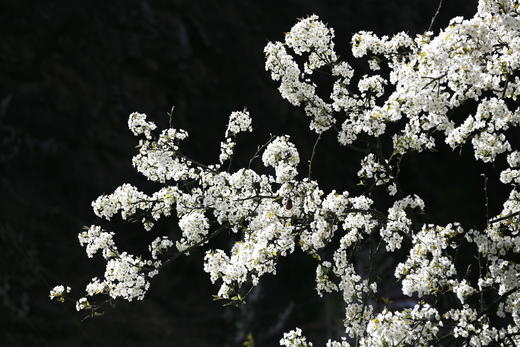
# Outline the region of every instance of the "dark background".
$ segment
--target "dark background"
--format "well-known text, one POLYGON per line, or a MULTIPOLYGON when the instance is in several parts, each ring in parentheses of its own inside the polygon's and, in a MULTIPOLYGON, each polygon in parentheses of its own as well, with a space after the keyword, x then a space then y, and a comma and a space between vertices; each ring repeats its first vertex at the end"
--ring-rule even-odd
MULTIPOLYGON (((215 162, 229 112, 247 107, 253 117, 254 133, 241 139, 237 168, 272 134, 290 133, 306 162, 315 137, 307 131, 307 120, 301 111, 282 100, 264 68, 263 48, 268 41, 281 40, 297 19, 314 13, 335 29, 337 51, 351 61, 348 45, 352 33, 361 29, 390 34, 402 31, 413 33, 426 31, 439 2, 435 1, 349 1, 345 0, 187 1, 28 1, 0 0, 0 346, 240 346, 247 333, 252 333, 258 346, 272 346, 284 332, 298 326, 319 346, 327 336, 341 335, 342 309, 335 298, 328 298, 323 306, 314 291, 314 261, 299 254, 281 262, 279 277, 268 276, 244 308, 223 307, 210 298, 217 290, 202 270, 202 252, 178 261, 153 281, 149 296, 142 302, 120 305, 99 318, 82 321, 83 314, 76 312, 73 304, 50 303, 47 292, 56 284, 72 285, 74 294, 79 297, 91 277, 102 275, 101 262, 88 260, 76 237, 82 226, 97 222, 89 205, 99 194, 108 193, 124 182, 150 188, 130 166, 136 140, 127 129, 127 116, 134 111, 143 112, 162 125, 168 124, 166 113, 175 104, 174 123, 191 134, 183 149, 192 157, 208 163, 215 162)), ((460 158, 444 147, 439 153, 411 157, 404 162, 403 180, 407 191, 421 193, 433 221, 442 223, 455 219, 474 226, 484 223, 480 172, 487 169, 472 163, 472 152, 466 149, 460 158)), ((329 135, 318 148, 315 173, 325 190, 342 189, 355 183, 358 162, 329 135)), ((444 27, 452 16, 472 16, 476 9, 476 1, 446 1, 433 29, 444 27)), ((144 232, 132 225, 120 224, 117 230, 131 245, 144 232)), ((505 192, 490 182, 490 209, 496 212, 505 192)), ((158 228, 175 228, 174 220, 158 228)))

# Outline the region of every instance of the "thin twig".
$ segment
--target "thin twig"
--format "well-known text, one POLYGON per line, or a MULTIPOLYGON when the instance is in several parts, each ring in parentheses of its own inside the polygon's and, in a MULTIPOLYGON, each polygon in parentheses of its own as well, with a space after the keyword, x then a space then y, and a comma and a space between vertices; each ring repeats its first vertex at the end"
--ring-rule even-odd
POLYGON ((229 200, 234 202, 243 201, 254 199, 280 199, 282 198, 276 195, 269 196, 267 195, 256 195, 252 196, 242 198, 229 200))
POLYGON ((172 128, 172 122, 173 114, 175 107, 176 106, 172 106, 171 110, 168 112, 167 113, 168 117, 169 115, 169 128, 172 128))
POLYGON ((504 88, 502 94, 502 99, 505 98, 506 92, 508 87, 509 79, 509 75, 506 75, 506 82, 505 80, 504 88))
POLYGON ((426 76, 422 76, 422 78, 427 78, 431 80, 423 86, 421 90, 423 90, 428 87, 432 84, 439 81, 443 78, 447 76, 447 73, 445 73, 437 77, 426 76))
POLYGON ((312 169, 312 164, 316 151, 318 143, 321 138, 322 133, 320 133, 317 138, 314 144, 311 156, 309 160, 308 178, 311 179, 312 169))
POLYGON ((436 12, 433 17, 427 31, 431 31, 431 30, 436 19, 439 13, 443 3, 443 0, 440 0, 436 12))
POLYGON ((520 215, 520 211, 517 211, 517 212, 510 214, 500 218, 494 219, 496 220, 489 221, 489 224, 493 224, 507 219, 512 218, 516 216, 520 215))
MULTIPOLYGON (((479 300, 480 308, 481 313, 484 309, 484 291, 482 290, 480 290, 479 300)), ((479 276, 479 278, 482 278, 482 257, 479 251, 478 258, 479 276)), ((487 222, 487 219, 486 220, 487 222)))
POLYGON ((486 228, 489 224, 489 202, 487 188, 487 184, 488 180, 487 176, 483 173, 482 172, 481 177, 483 177, 484 182, 483 191, 484 189, 485 205, 485 212, 486 228))
POLYGON ((259 157, 260 152, 272 142, 274 138, 274 137, 271 133, 270 138, 266 143, 261 146, 258 146, 257 150, 251 159, 249 160, 248 169, 250 169, 252 164, 255 159, 259 157))

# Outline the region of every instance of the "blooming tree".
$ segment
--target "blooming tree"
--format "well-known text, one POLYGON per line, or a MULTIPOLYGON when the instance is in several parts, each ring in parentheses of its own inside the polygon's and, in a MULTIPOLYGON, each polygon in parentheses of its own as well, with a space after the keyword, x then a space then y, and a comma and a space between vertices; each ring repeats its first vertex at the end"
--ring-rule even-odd
MULTIPOLYGON (((133 159, 133 166, 149 180, 160 183, 163 188, 149 195, 128 184, 123 184, 111 194, 99 196, 92 204, 95 215, 108 221, 119 214, 123 219, 140 222, 148 233, 153 233, 154 225, 160 218, 177 218, 180 232, 176 240, 159 235, 149 244, 149 256, 130 254, 116 246, 113 232, 94 224, 79 234, 79 240, 90 258, 99 253, 106 261, 106 271, 87 285, 85 296, 76 301, 76 308, 94 315, 105 305, 115 300, 143 300, 153 278, 167 264, 208 243, 203 268, 213 282, 220 285, 216 298, 240 305, 265 274, 276 274, 278 261, 300 249, 316 260, 316 290, 318 295, 341 295, 344 306, 344 339, 327 342, 328 347, 349 346, 520 345, 520 265, 515 262, 520 251, 520 152, 514 148, 515 127, 520 124, 520 111, 517 100, 520 93, 520 0, 480 0, 473 19, 453 18, 447 27, 436 34, 430 31, 415 36, 399 33, 391 37, 364 31, 354 34, 351 41, 353 57, 367 59, 370 73, 361 77, 334 51, 334 32, 314 15, 300 20, 285 36, 284 42, 271 42, 265 47, 266 69, 278 83, 281 96, 295 106, 303 108, 317 137, 337 137, 338 144, 362 152, 358 175, 367 190, 357 196, 348 191, 323 191, 311 175, 314 152, 305 165, 289 136, 272 137, 253 154, 248 166, 234 171, 230 165, 239 135, 252 131, 252 120, 247 110, 231 113, 218 160, 206 165, 184 155, 180 147, 188 132, 171 127, 162 131, 142 113, 131 113, 127 125, 139 140, 138 152, 133 159), (411 152, 433 151, 444 145, 455 149, 467 144, 472 146, 475 160, 491 164, 506 160, 509 167, 498 174, 500 181, 511 189, 500 213, 488 219, 482 228, 465 228, 455 221, 446 225, 423 224, 417 216, 428 209, 419 195, 406 195, 399 184, 400 161, 411 152), (405 254, 404 259, 393 262, 393 274, 405 296, 411 297, 407 304, 391 307, 381 294, 382 271, 373 265, 375 259, 401 259, 394 254, 405 254), (317 92, 316 72, 328 73, 333 82, 330 95, 317 92), (463 120, 453 118, 453 111, 471 99, 479 106, 463 120), (231 249, 214 249, 211 242, 214 237, 233 234, 231 249), (385 194, 393 202, 384 209, 374 198, 376 192, 385 194), (250 169, 254 160, 261 160, 268 174, 250 169), (367 266, 356 264, 354 259, 370 256, 367 266), (457 250, 462 247, 476 257, 461 257, 457 250)), ((284 346, 312 346, 299 328, 284 334, 279 343, 284 346)), ((50 298, 64 301, 71 288, 61 285, 50 291, 50 298)))

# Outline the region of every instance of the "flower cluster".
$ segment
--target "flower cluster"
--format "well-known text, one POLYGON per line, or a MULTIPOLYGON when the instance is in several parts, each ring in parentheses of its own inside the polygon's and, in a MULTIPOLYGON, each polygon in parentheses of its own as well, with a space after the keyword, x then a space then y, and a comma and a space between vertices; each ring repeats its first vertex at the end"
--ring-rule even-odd
POLYGON ((332 115, 332 106, 316 94, 316 85, 309 78, 313 71, 326 65, 335 63, 337 59, 333 42, 334 32, 321 22, 317 16, 313 15, 299 22, 286 34, 285 42, 268 43, 264 50, 266 57, 265 69, 271 72, 272 79, 281 82, 279 89, 281 96, 296 106, 303 105, 306 113, 311 119, 310 128, 316 132, 321 133, 330 128, 334 123, 332 115), (307 60, 304 64, 303 72, 285 47, 289 47, 298 55, 308 54, 307 60))
POLYGON ((101 250, 104 258, 107 259, 112 257, 115 255, 116 249, 115 244, 113 240, 114 233, 106 232, 102 231, 101 227, 93 225, 87 230, 79 234, 78 236, 80 244, 86 247, 86 252, 88 257, 91 258, 95 255, 94 254, 101 250))
POLYGON ((270 167, 274 167, 276 171, 276 181, 279 183, 287 182, 293 179, 297 174, 296 166, 299 164, 299 155, 294 145, 289 140, 289 136, 279 137, 273 140, 266 148, 262 156, 262 160, 265 166, 270 167))
POLYGON ((236 144, 234 139, 239 133, 249 131, 247 132, 252 132, 251 118, 248 111, 244 110, 245 111, 236 111, 231 113, 227 129, 225 135, 225 141, 221 143, 221 149, 220 153, 219 160, 221 164, 225 161, 229 160, 232 158, 236 144))
POLYGON ((129 117, 128 126, 132 133, 137 136, 143 133, 147 139, 151 139, 151 132, 156 129, 156 124, 146 121, 146 115, 138 112, 133 112, 129 117))
POLYGON ((49 296, 51 300, 56 300, 60 302, 64 302, 65 301, 64 296, 66 293, 70 293, 71 289, 69 286, 66 287, 62 285, 58 285, 51 289, 49 296))
POLYGON ((312 347, 313 345, 312 343, 308 342, 306 338, 302 335, 302 331, 300 328, 296 328, 296 329, 284 334, 283 338, 279 341, 281 346, 292 347, 312 347))

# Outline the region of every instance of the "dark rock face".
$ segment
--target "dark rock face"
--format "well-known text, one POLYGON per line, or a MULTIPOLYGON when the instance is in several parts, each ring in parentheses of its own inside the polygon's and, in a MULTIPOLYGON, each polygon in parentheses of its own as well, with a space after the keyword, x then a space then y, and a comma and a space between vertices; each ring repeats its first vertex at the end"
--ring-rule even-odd
MULTIPOLYGON (((73 306, 53 304, 48 301, 48 290, 57 283, 70 284, 78 295, 91 277, 101 274, 100 263, 89 261, 76 240, 81 226, 95 221, 89 203, 99 195, 110 192, 120 184, 129 181, 141 187, 153 188, 134 172, 129 163, 136 143, 126 127, 128 113, 135 111, 144 112, 164 126, 169 121, 165 113, 175 104, 174 123, 190 132, 190 139, 185 143, 186 152, 201 161, 216 162, 228 114, 247 106, 254 118, 255 135, 242 140, 241 157, 247 159, 270 132, 292 134, 304 154, 313 146, 308 139, 307 122, 303 114, 283 101, 263 67, 263 47, 268 41, 280 40, 298 18, 315 13, 336 30, 336 44, 343 56, 350 56, 348 45, 351 33, 361 29, 390 34, 403 30, 412 33, 425 31, 437 6, 436 1, 340 1, 336 0, 196 1, 35 1, 4 0, 0 4, 0 253, 0 345, 11 346, 239 346, 250 331, 259 346, 268 346, 279 340, 281 333, 298 325, 319 345, 325 337, 341 333, 342 309, 331 298, 323 308, 312 289, 314 276, 313 262, 303 256, 281 262, 279 278, 268 278, 243 309, 224 308, 210 300, 215 290, 201 269, 202 252, 181 260, 153 282, 149 298, 137 304, 122 304, 102 317, 81 322, 82 316, 73 311, 73 306)), ((346 164, 333 138, 324 142, 317 174, 327 188, 345 186, 345 177, 351 177, 358 170, 346 164)), ((476 1, 446 3, 434 28, 445 26, 449 18, 458 15, 470 16, 475 11, 476 1)), ((121 223, 116 230, 133 247, 143 240, 142 231, 121 223)), ((158 227, 163 230, 175 228, 175 220, 158 227)))

